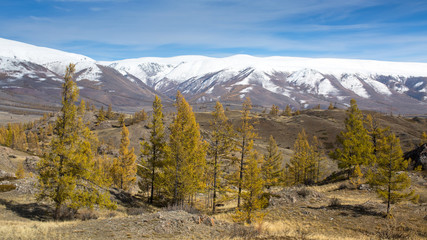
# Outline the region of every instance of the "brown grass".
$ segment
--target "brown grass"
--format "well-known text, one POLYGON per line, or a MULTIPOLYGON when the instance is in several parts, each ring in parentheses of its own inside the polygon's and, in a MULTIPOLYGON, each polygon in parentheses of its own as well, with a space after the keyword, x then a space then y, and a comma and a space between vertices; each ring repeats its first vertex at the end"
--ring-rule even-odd
POLYGON ((19 239, 23 240, 30 239, 59 239, 57 240, 65 239, 69 239, 66 234, 60 232, 59 229, 65 226, 73 225, 75 222, 38 222, 6 221, 0 221, 0 235, 2 239, 9 240, 19 239))

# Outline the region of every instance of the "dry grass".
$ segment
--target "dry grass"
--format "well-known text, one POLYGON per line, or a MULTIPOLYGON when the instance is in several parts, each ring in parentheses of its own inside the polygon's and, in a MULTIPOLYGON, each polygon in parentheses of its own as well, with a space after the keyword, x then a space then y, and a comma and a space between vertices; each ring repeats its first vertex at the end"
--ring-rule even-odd
POLYGON ((23 240, 30 239, 69 239, 66 234, 60 233, 59 229, 63 227, 75 224, 74 222, 32 222, 14 221, 0 221, 0 235, 2 239, 9 240, 19 239, 23 240))

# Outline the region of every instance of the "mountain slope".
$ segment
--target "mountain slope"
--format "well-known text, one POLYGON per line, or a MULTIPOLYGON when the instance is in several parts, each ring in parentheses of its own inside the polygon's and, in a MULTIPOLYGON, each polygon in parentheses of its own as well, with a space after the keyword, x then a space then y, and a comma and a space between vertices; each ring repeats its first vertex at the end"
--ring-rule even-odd
POLYGON ((47 48, 39 47, 0 38, 0 98, 2 102, 0 105, 0 109, 6 110, 12 108, 19 108, 32 109, 37 108, 44 110, 46 106, 54 106, 60 104, 60 91, 63 77, 66 67, 71 63, 76 64, 76 71, 75 76, 80 92, 80 96, 84 99, 98 106, 105 106, 111 103, 117 110, 128 111, 135 111, 140 110, 141 106, 151 104, 155 94, 159 94, 152 88, 139 81, 131 81, 127 78, 112 68, 100 65, 94 60, 82 55, 74 54, 47 48), (33 104, 37 103, 38 107, 33 104))
MULTIPOLYGON (((268 107, 274 104, 284 107, 289 104, 295 109, 309 108, 319 104, 326 108, 330 102, 344 106, 354 97, 359 103, 360 107, 379 111, 415 114, 427 114, 427 63, 415 63, 389 62, 366 60, 281 57, 256 57, 245 55, 238 55, 222 58, 216 58, 200 56, 180 56, 168 58, 146 58, 132 59, 110 62, 99 62, 84 56, 30 45, 0 38, 0 87, 3 92, 20 92, 13 88, 31 85, 34 91, 47 88, 48 83, 58 88, 66 66, 71 62, 76 63, 77 72, 76 79, 84 97, 92 100, 99 105, 111 104, 122 109, 147 106, 155 94, 163 95, 164 101, 171 101, 179 89, 192 103, 201 103, 219 100, 225 102, 240 103, 244 97, 251 97, 255 104, 268 107), (37 82, 44 86, 32 86, 37 82)), ((42 91, 49 96, 55 93, 48 91, 42 91)))

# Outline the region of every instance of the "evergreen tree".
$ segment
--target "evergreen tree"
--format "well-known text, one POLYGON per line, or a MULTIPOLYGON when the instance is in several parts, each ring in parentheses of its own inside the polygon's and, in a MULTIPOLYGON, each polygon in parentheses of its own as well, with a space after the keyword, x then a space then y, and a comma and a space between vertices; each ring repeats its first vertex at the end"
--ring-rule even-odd
POLYGON ((150 181, 150 194, 149 203, 153 204, 154 193, 154 189, 160 187, 160 177, 161 171, 164 166, 164 162, 167 154, 167 145, 164 126, 161 100, 156 94, 153 104, 153 114, 151 122, 148 126, 150 130, 150 137, 149 142, 141 142, 141 167, 138 168, 138 175, 143 179, 150 181))
POLYGON ((86 105, 84 100, 82 98, 80 104, 81 105, 79 105, 77 110, 79 115, 81 116, 85 116, 84 115, 86 111, 86 105))
POLYGON ((39 176, 39 193, 37 197, 40 200, 46 198, 55 202, 55 219, 60 219, 60 210, 64 205, 75 210, 83 206, 92 208, 95 203, 100 206, 115 207, 110 201, 108 193, 104 192, 99 188, 102 184, 100 173, 95 170, 94 166, 93 155, 90 144, 90 140, 93 136, 88 127, 83 125, 82 121, 77 116, 75 103, 78 97, 78 90, 76 85, 72 78, 74 73, 75 66, 71 63, 67 68, 62 87, 62 104, 61 113, 58 115, 55 126, 55 134, 50 144, 50 151, 42 158, 38 164, 39 176))
POLYGON ((253 220, 257 218, 257 211, 265 205, 265 201, 262 197, 263 184, 264 184, 261 174, 261 170, 259 167, 260 158, 255 150, 253 150, 253 139, 248 144, 248 148, 251 149, 248 153, 247 165, 244 170, 245 174, 242 186, 243 190, 242 195, 243 202, 242 207, 237 209, 236 212, 235 220, 240 221, 246 221, 246 223, 251 224, 253 220))
POLYGON ((420 145, 422 145, 426 143, 427 143, 427 133, 425 132, 423 132, 421 138, 420 145))
POLYGON ((328 110, 332 110, 335 109, 334 105, 332 103, 331 101, 328 107, 328 110))
POLYGON ((367 125, 367 129, 368 133, 371 138, 373 152, 373 157, 376 157, 376 154, 378 150, 378 140, 383 138, 385 133, 386 132, 390 129, 388 128, 381 128, 376 118, 375 119, 372 115, 368 114, 366 120, 367 125))
POLYGON ((314 182, 315 174, 316 170, 315 165, 316 164, 313 157, 313 152, 304 129, 299 133, 294 145, 294 153, 290 160, 290 162, 288 166, 289 170, 289 174, 293 176, 293 184, 303 183, 305 184, 309 183, 314 182))
POLYGON ((409 162, 405 160, 404 161, 399 139, 393 134, 389 134, 378 141, 377 164, 376 170, 370 176, 369 183, 376 187, 378 195, 387 202, 387 215, 390 216, 391 204, 399 202, 406 199, 417 200, 414 190, 408 191, 407 190, 411 183, 410 179, 406 171, 409 162))
POLYGON ((25 177, 25 174, 23 162, 20 162, 18 165, 17 169, 15 174, 18 179, 21 179, 25 177))
POLYGON ((361 166, 366 164, 372 161, 373 157, 373 148, 370 136, 364 126, 363 116, 361 112, 358 108, 355 100, 353 98, 350 103, 350 106, 347 111, 347 117, 345 121, 345 131, 340 133, 337 139, 338 144, 340 145, 331 155, 334 159, 338 160, 338 167, 345 169, 349 169, 349 174, 352 174, 355 166, 357 165, 361 166))
POLYGON ((120 125, 121 126, 125 125, 125 114, 121 113, 120 113, 118 119, 118 121, 120 125))
POLYGON ((112 119, 114 114, 113 115, 112 106, 113 105, 109 104, 108 107, 106 114, 107 119, 111 119, 110 120, 112 119))
POLYGON ((168 172, 169 179, 171 179, 170 192, 173 197, 174 204, 182 203, 186 197, 191 197, 198 191, 202 190, 204 187, 203 175, 205 171, 206 157, 206 145, 200 136, 199 126, 196 121, 195 116, 190 106, 178 90, 176 98, 176 102, 177 112, 170 127, 169 150, 170 148, 168 172))
POLYGON ((104 121, 105 121, 105 115, 104 108, 102 105, 98 113, 97 118, 97 125, 98 125, 104 121))
POLYGON ((231 151, 233 151, 235 142, 234 142, 233 138, 235 134, 232 126, 225 115, 223 107, 221 103, 218 100, 216 103, 215 109, 212 113, 213 119, 210 123, 211 129, 211 137, 209 138, 208 155, 209 157, 208 162, 209 170, 213 173, 210 177, 212 180, 213 200, 212 211, 214 214, 216 209, 217 192, 222 192, 224 189, 224 179, 225 179, 223 170, 224 166, 224 161, 231 159, 231 151))
POLYGON ((241 154, 239 170, 238 189, 238 203, 237 207, 240 207, 242 187, 244 175, 245 159, 246 155, 250 149, 248 145, 256 136, 250 114, 252 107, 251 101, 249 97, 247 97, 243 104, 242 109, 241 124, 238 130, 239 134, 241 138, 240 146, 240 154, 241 154))
POLYGON ((114 158, 112 171, 113 181, 115 186, 126 191, 129 189, 136 180, 137 165, 136 164, 136 155, 134 154, 134 150, 133 146, 129 151, 130 140, 129 139, 129 132, 126 126, 122 125, 121 141, 119 153, 119 157, 115 159, 114 158))
POLYGON ((273 104, 272 106, 269 114, 273 116, 277 116, 279 112, 279 107, 273 104))
POLYGON ((315 136, 313 136, 313 140, 311 146, 312 155, 313 159, 313 163, 315 164, 314 175, 314 179, 316 183, 319 182, 319 179, 322 173, 323 163, 325 159, 324 153, 321 149, 321 144, 317 137, 315 136))
POLYGON ((284 115, 287 116, 292 116, 292 110, 290 106, 288 105, 290 104, 286 105, 284 112, 284 115))
POLYGON ((268 189, 273 186, 277 186, 279 183, 280 175, 282 171, 282 163, 283 157, 281 153, 280 151, 279 153, 278 147, 275 140, 271 134, 270 136, 267 148, 267 152, 264 156, 264 159, 261 170, 262 170, 262 175, 264 182, 265 187, 268 189))

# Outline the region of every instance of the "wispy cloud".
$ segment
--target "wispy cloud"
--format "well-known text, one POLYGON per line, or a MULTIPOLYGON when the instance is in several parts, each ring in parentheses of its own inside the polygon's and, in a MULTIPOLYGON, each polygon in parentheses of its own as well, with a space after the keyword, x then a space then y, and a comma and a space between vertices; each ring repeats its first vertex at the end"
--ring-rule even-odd
POLYGON ((52 19, 47 17, 40 17, 34 16, 30 16, 29 18, 36 21, 48 21, 48 22, 52 21, 52 19))
POLYGON ((233 0, 168 0, 146 1, 114 0, 40 0, 40 10, 46 13, 38 15, 1 17, 0 9, 0 32, 6 36, 16 36, 20 39, 29 39, 29 43, 37 43, 50 47, 56 47, 106 59, 152 55, 171 55, 182 54, 184 50, 192 54, 207 54, 211 55, 241 53, 268 55, 293 55, 362 58, 388 60, 400 60, 422 59, 427 62, 425 38, 427 34, 427 5, 425 1, 367 0, 329 0, 325 1, 311 0, 298 1, 288 0, 267 0, 261 1, 233 0))

